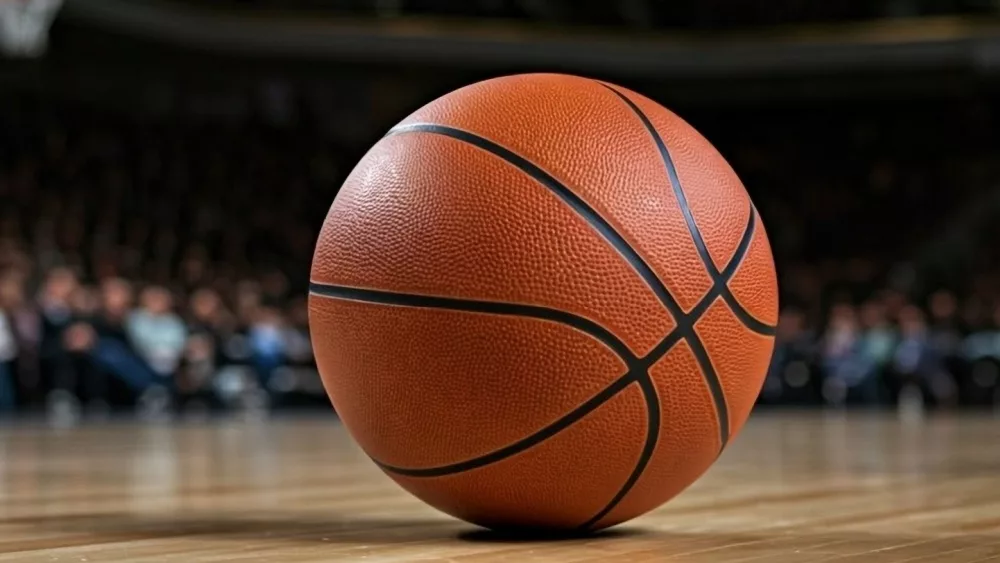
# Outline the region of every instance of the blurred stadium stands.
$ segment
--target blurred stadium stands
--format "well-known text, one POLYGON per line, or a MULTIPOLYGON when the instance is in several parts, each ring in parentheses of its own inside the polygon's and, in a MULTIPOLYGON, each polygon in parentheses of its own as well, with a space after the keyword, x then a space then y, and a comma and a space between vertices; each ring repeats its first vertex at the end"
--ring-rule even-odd
POLYGON ((983 1, 745 2, 392 1, 197 1, 171 2, 78 0, 54 23, 49 52, 38 60, 0 61, 0 412, 47 412, 63 420, 137 406, 145 414, 326 404, 310 356, 304 296, 315 233, 346 172, 387 127, 420 104, 463 83, 501 73, 544 69, 599 74, 650 94, 682 115, 716 144, 744 180, 768 226, 782 281, 783 309, 775 360, 761 399, 771 405, 891 405, 916 401, 943 408, 1000 403, 1000 255, 995 244, 1000 206, 1000 101, 992 60, 997 4, 983 1), (539 53, 527 44, 572 45, 594 36, 616 48, 539 53), (282 33, 302 40, 295 50, 267 50, 282 33), (408 55, 393 34, 420 39, 408 55), (321 28, 329 23, 329 33, 297 35, 298 26, 321 28), (429 17, 452 21, 444 27, 418 25, 429 17), (642 42, 621 31, 642 28, 642 42), (380 27, 388 19, 411 27, 380 27), (345 28, 351 41, 332 41, 345 28), (635 55, 634 66, 615 63, 635 55), (208 21, 232 25, 198 28, 208 21), (278 10, 282 17, 253 17, 278 10), (781 32, 753 28, 779 25, 781 32))

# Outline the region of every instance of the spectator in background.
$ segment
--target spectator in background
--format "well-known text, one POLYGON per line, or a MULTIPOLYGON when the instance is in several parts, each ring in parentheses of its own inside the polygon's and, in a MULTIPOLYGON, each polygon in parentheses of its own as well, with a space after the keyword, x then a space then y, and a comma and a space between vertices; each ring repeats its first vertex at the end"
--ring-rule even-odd
POLYGON ((832 309, 822 345, 822 363, 825 375, 823 386, 823 395, 828 404, 841 405, 846 403, 850 389, 860 384, 864 378, 864 367, 861 356, 860 333, 855 308, 848 304, 838 304, 832 309))
MULTIPOLYGON (((1000 360, 1000 334, 997 330, 998 325, 991 325, 989 317, 985 312, 986 307, 984 303, 977 299, 971 299, 966 303, 963 313, 963 321, 967 334, 962 342, 961 351, 961 358, 968 363, 974 363, 981 360, 994 359, 1000 360)), ((1000 320, 1000 307, 995 314, 995 319, 1000 320)))
POLYGON ((187 317, 187 323, 193 335, 204 335, 211 338, 214 350, 221 353, 224 344, 223 340, 234 331, 234 321, 224 306, 221 298, 215 290, 203 287, 196 290, 191 296, 189 303, 189 309, 187 317))
POLYGON ((21 404, 29 404, 38 401, 42 383, 40 375, 39 352, 42 335, 42 322, 38 311, 30 300, 26 299, 23 277, 15 272, 0 280, 0 308, 5 316, 17 349, 16 358, 8 366, 15 389, 13 394, 21 404))
POLYGON ((895 345, 895 336, 885 316, 884 304, 871 299, 862 306, 860 317, 857 310, 849 305, 838 305, 832 310, 823 350, 825 375, 823 393, 828 402, 839 405, 854 401, 866 405, 875 405, 881 402, 882 377, 895 345))
MULTIPOLYGON (((97 370, 104 376, 110 376, 125 384, 136 396, 141 397, 158 382, 151 368, 139 357, 131 343, 127 328, 127 324, 133 301, 133 293, 131 285, 125 280, 118 278, 108 278, 101 284, 101 306, 89 320, 94 334, 92 345, 89 350, 97 370)), ((102 387, 95 391, 94 400, 98 408, 103 407, 106 400, 107 387, 102 387)))
POLYGON ((768 371, 762 391, 762 397, 770 402, 780 402, 785 394, 786 387, 801 388, 809 384, 813 377, 809 366, 813 363, 815 334, 807 325, 805 313, 796 307, 789 307, 782 311, 779 320, 775 341, 775 347, 771 364, 768 371))
POLYGON ((13 366, 17 357, 17 344, 14 329, 10 318, 2 302, 0 302, 0 415, 8 414, 14 411, 16 404, 13 366))
POLYGON ((207 288, 200 288, 193 293, 189 301, 188 324, 190 334, 185 349, 184 360, 176 381, 176 392, 180 402, 195 405, 208 406, 216 402, 212 387, 212 378, 224 358, 225 341, 232 332, 219 295, 214 290, 207 288))
POLYGON ((965 375, 961 354, 963 336, 958 313, 958 300, 952 292, 943 289, 935 292, 929 297, 927 309, 930 315, 931 323, 929 328, 930 344, 941 361, 943 370, 947 372, 952 380, 962 379, 965 375))
POLYGON ((276 369, 282 365, 285 361, 287 350, 284 332, 283 320, 279 311, 273 307, 263 306, 258 308, 249 330, 248 337, 253 365, 262 389, 269 389, 270 379, 276 369))
POLYGON ((75 378, 74 385, 71 389, 74 395, 74 404, 82 400, 96 412, 106 412, 107 408, 106 398, 107 392, 106 374, 94 363, 91 352, 97 343, 97 337, 91 324, 92 319, 99 307, 97 292, 92 287, 77 285, 71 297, 72 319, 69 325, 64 329, 62 341, 63 347, 72 365, 75 378))
POLYGON ((955 397, 955 386, 954 381, 945 369, 943 358, 933 345, 923 311, 911 304, 901 310, 899 315, 900 341, 895 351, 893 366, 896 374, 901 377, 900 402, 916 402, 929 395, 937 404, 949 404, 955 397))
POLYGON ((151 286, 143 290, 140 299, 140 307, 129 315, 125 326, 127 334, 138 355, 155 375, 154 380, 146 389, 140 397, 140 412, 155 418, 165 415, 170 403, 170 391, 174 386, 174 377, 181 363, 187 342, 187 329, 180 317, 173 310, 173 298, 166 288, 159 286, 151 286))
POLYGON ((181 405, 196 410, 203 411, 216 402, 211 385, 213 376, 217 367, 215 347, 211 336, 203 333, 196 333, 189 338, 185 347, 184 359, 175 377, 175 395, 181 405))
POLYGON ((964 315, 968 333, 961 346, 961 360, 965 367, 962 389, 966 400, 973 404, 988 404, 1000 401, 1000 305, 994 307, 991 324, 983 309, 981 302, 974 310, 969 308, 964 315))
POLYGON ((50 271, 43 285, 39 299, 39 307, 42 321, 41 360, 43 372, 52 379, 42 385, 51 390, 46 397, 47 408, 53 418, 64 423, 75 419, 78 409, 78 403, 75 392, 78 380, 79 356, 74 353, 74 348, 83 345, 83 332, 78 330, 68 335, 68 329, 73 325, 74 315, 72 304, 72 297, 78 286, 76 275, 69 269, 64 267, 58 267, 50 271))
POLYGON ((45 360, 50 361, 58 355, 62 350, 61 340, 63 331, 71 324, 73 314, 71 304, 71 298, 77 286, 76 276, 67 268, 54 268, 48 275, 44 283, 38 300, 43 324, 43 332, 42 347, 45 360))
POLYGON ((866 302, 861 309, 861 321, 863 329, 859 350, 860 378, 855 387, 862 401, 867 404, 876 404, 882 402, 883 385, 882 378, 890 364, 897 341, 897 336, 886 315, 886 308, 879 300, 873 299, 866 302))
POLYGON ((108 278, 101 285, 101 306, 98 312, 92 317, 92 323, 97 335, 102 341, 114 343, 118 345, 130 347, 126 326, 127 321, 133 302, 133 291, 131 285, 126 280, 119 278, 108 278))
POLYGON ((139 354, 157 375, 167 380, 174 372, 180 364, 187 338, 187 330, 181 318, 173 312, 173 298, 167 289, 159 286, 150 286, 141 293, 140 308, 130 314, 126 324, 127 334, 139 354))

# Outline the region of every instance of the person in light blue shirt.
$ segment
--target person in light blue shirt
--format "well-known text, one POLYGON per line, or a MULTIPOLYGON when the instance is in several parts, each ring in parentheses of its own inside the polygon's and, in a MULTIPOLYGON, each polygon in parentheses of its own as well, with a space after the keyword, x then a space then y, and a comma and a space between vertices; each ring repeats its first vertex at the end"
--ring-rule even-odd
POLYGON ((862 331, 857 352, 857 363, 859 379, 855 382, 853 388, 861 400, 867 404, 882 403, 885 372, 892 360, 898 339, 896 331, 887 318, 884 304, 877 300, 870 300, 861 307, 861 315, 862 331))
POLYGON ((283 319, 278 311, 269 307, 260 307, 256 313, 249 331, 249 342, 254 365, 261 385, 266 389, 274 370, 281 366, 285 361, 287 350, 283 319))
POLYGON ((177 370, 183 355, 188 335, 186 326, 182 320, 173 310, 173 298, 167 289, 157 286, 150 286, 143 291, 141 297, 141 307, 130 314, 126 322, 126 331, 132 345, 153 371, 162 377, 169 377, 177 370))

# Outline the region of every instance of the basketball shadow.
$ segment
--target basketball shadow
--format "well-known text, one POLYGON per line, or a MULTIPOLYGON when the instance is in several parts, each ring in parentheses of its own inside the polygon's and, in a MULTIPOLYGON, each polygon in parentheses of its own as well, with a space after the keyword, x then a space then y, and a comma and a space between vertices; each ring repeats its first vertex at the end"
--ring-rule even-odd
POLYGON ((509 529, 503 530, 475 529, 461 532, 456 536, 458 540, 475 543, 520 543, 543 542, 592 541, 642 537, 648 533, 640 529, 628 528, 596 531, 592 532, 568 531, 547 531, 524 529, 509 529))

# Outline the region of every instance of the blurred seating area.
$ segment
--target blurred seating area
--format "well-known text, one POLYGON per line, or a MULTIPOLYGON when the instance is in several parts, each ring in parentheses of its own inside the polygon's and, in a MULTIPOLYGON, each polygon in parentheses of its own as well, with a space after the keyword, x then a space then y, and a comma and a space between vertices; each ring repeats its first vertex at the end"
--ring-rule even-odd
MULTIPOLYGON (((0 337, 0 412, 46 412, 60 421, 136 410, 149 417, 326 405, 309 346, 305 293, 314 237, 341 181, 365 146, 346 142, 308 117, 277 125, 253 116, 234 120, 176 115, 153 117, 78 104, 13 100, 0 111, 0 337)), ((858 107, 689 110, 680 112, 715 142, 743 178, 765 220, 778 261, 784 299, 776 355, 760 401, 773 405, 893 405, 905 400, 947 409, 959 405, 992 405, 1000 401, 1000 282, 995 245, 983 244, 968 263, 951 263, 942 276, 920 262, 921 251, 969 209, 1000 188, 996 108, 988 104, 885 103, 858 107)), ((992 236, 992 227, 962 240, 992 236)))
POLYGON ((7 114, 1 131, 3 160, 0 184, 0 290, 0 410, 43 408, 72 417, 83 407, 100 413, 137 404, 144 413, 161 415, 171 403, 201 411, 249 402, 257 406, 325 401, 313 364, 308 336, 305 292, 315 233, 340 182, 344 166, 333 149, 301 129, 283 132, 260 125, 152 123, 81 107, 41 116, 25 106, 7 114))

